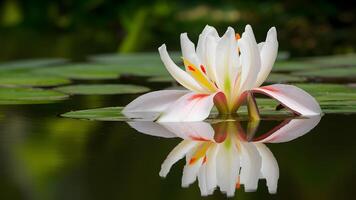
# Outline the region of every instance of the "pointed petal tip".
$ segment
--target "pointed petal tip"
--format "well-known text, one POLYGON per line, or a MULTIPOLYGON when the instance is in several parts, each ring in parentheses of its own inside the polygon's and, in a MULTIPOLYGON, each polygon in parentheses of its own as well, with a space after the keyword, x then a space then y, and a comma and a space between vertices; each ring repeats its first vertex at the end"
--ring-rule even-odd
POLYGON ((267 36, 266 41, 277 41, 277 32, 275 27, 271 27, 267 33, 267 36))
POLYGON ((158 49, 159 52, 164 51, 166 51, 166 44, 162 44, 158 49))
POLYGON ((181 39, 187 37, 188 37, 187 32, 183 32, 185 33, 181 33, 180 36, 181 39))
POLYGON ((163 172, 163 171, 162 169, 159 173, 159 176, 163 178, 166 178, 167 174, 168 173, 163 172))
POLYGON ((252 30, 252 28, 250 24, 247 24, 245 27, 245 31, 250 30, 252 30))

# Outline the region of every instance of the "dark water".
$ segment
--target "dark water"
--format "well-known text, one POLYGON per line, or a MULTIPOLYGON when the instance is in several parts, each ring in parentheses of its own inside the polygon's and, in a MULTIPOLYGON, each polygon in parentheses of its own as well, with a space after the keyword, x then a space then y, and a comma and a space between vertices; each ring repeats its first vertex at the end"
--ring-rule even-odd
MULTIPOLYGON (((174 165, 165 179, 159 176, 161 165, 169 153, 183 139, 177 138, 164 139, 140 133, 133 129, 125 122, 99 122, 61 118, 57 115, 70 110, 103 106, 123 105, 134 97, 115 97, 104 100, 100 97, 91 96, 87 97, 77 97, 61 103, 42 105, 0 106, 0 199, 182 199, 202 199, 197 181, 188 188, 181 188, 182 171, 185 164, 184 158, 174 165)), ((269 194, 267 189, 265 180, 259 180, 257 192, 245 193, 243 187, 236 190, 234 199, 353 199, 355 194, 354 187, 356 160, 355 156, 356 150, 355 145, 356 115, 325 115, 314 129, 305 135, 287 143, 271 144, 266 144, 273 154, 278 163, 279 171, 278 190, 277 194, 269 194)), ((271 121, 262 121, 258 132, 266 131, 279 123, 271 121)), ((214 194, 204 198, 209 199, 223 199, 227 197, 217 189, 214 194)))

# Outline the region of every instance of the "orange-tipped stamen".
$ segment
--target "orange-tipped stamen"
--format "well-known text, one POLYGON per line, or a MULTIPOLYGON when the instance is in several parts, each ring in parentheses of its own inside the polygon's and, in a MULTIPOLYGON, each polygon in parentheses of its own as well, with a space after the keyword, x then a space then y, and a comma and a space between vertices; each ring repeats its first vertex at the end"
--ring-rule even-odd
POLYGON ((240 182, 240 176, 238 176, 238 179, 236 184, 236 188, 239 189, 240 189, 240 185, 241 187, 240 182))
POLYGON ((216 87, 214 85, 208 78, 205 73, 205 69, 204 66, 201 70, 198 68, 193 64, 189 61, 183 58, 184 66, 185 66, 187 71, 189 71, 190 75, 203 86, 207 89, 212 92, 214 92, 216 91, 216 87))
POLYGON ((186 67, 188 68, 188 70, 195 72, 196 71, 195 68, 194 68, 191 66, 186 67))
POLYGON ((238 33, 235 34, 235 39, 238 40, 241 38, 240 34, 238 33))
MULTIPOLYGON (((192 157, 189 162, 190 165, 195 163, 195 162, 199 160, 205 156, 206 156, 206 153, 211 145, 214 143, 211 142, 204 142, 204 143, 200 145, 192 157)), ((203 161, 204 163, 204 160, 203 161)))
POLYGON ((200 65, 200 67, 203 73, 206 74, 206 71, 204 66, 202 65, 200 65))

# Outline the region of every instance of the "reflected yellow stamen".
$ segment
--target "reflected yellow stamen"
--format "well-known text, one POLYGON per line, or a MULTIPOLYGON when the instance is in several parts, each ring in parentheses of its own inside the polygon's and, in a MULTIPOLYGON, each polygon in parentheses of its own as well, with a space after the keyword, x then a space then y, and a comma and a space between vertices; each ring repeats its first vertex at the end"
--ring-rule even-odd
MULTIPOLYGON (((214 143, 210 142, 206 142, 202 144, 198 147, 198 148, 194 155, 192 157, 189 162, 189 164, 193 164, 198 160, 201 158, 206 156, 206 153, 211 145, 214 143)), ((205 162, 207 158, 204 158, 205 162)))
POLYGON ((240 34, 238 33, 235 34, 235 39, 238 40, 241 38, 240 34))
POLYGON ((185 66, 187 71, 192 75, 195 80, 196 80, 207 89, 212 92, 216 91, 216 86, 215 88, 214 83, 211 82, 204 73, 205 70, 204 66, 201 66, 201 68, 202 70, 199 69, 193 64, 187 60, 183 58, 184 66, 185 66))

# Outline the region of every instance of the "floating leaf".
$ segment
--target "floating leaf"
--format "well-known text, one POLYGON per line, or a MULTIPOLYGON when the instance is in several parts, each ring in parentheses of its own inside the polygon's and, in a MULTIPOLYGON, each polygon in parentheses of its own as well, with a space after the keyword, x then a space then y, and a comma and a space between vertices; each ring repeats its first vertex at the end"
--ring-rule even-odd
POLYGON ((317 64, 321 66, 355 66, 356 62, 356 54, 346 54, 342 55, 335 55, 327 56, 315 57, 308 59, 308 62, 311 62, 317 64))
POLYGON ((354 67, 340 67, 334 68, 322 69, 307 71, 293 73, 296 75, 307 77, 311 77, 330 78, 351 79, 356 79, 356 66, 354 67))
POLYGON ((274 71, 286 72, 297 71, 301 71, 314 69, 320 67, 320 66, 314 63, 310 63, 303 61, 283 61, 281 62, 276 62, 272 69, 274 71))
POLYGON ((356 89, 348 86, 347 85, 335 84, 323 84, 303 83, 305 84, 301 83, 299 84, 295 84, 296 86, 301 88, 312 94, 319 94, 321 93, 327 95, 327 94, 344 93, 351 93, 356 92, 356 89))
POLYGON ((53 86, 66 84, 70 83, 70 80, 62 77, 50 76, 39 75, 30 73, 1 73, 0 76, 0 85, 7 86, 53 86))
POLYGON ((70 64, 72 65, 59 66, 47 68, 42 68, 34 70, 33 73, 45 75, 53 75, 67 78, 83 80, 95 80, 110 79, 114 79, 118 78, 118 73, 110 68, 106 67, 102 65, 90 64, 70 64))
POLYGON ((74 85, 59 87, 55 88, 55 90, 61 91, 61 92, 69 94, 92 95, 99 95, 120 94, 128 94, 141 93, 149 91, 149 88, 141 86, 132 85, 116 84, 91 84, 89 85, 74 85))
POLYGON ((56 67, 46 68, 42 68, 34 71, 34 73, 43 74, 54 75, 73 79, 84 80, 96 80, 115 79, 122 75, 152 76, 168 76, 168 73, 163 65, 163 64, 151 66, 146 64, 131 66, 121 66, 113 64, 75 64, 71 65, 61 66, 56 67))
POLYGON ((148 79, 148 82, 175 82, 175 80, 170 76, 158 76, 156 77, 152 77, 148 79))
MULTIPOLYGON (((90 55, 89 60, 100 63, 114 64, 125 65, 140 65, 148 63, 153 64, 161 64, 162 62, 159 55, 158 51, 156 52, 142 53, 122 54, 116 54, 118 53, 110 54, 104 54, 91 56, 90 55)), ((181 61, 181 54, 178 52, 174 52, 169 54, 174 61, 178 62, 181 61)))
POLYGON ((68 97, 68 95, 61 93, 56 91, 39 89, 29 88, 1 88, 0 86, 0 104, 34 104, 47 103, 55 101, 62 100, 68 97))
POLYGON ((12 61, 1 63, 0 64, 0 71, 15 70, 23 70, 33 68, 43 67, 48 66, 62 64, 68 61, 67 59, 61 58, 43 58, 39 59, 32 59, 22 60, 12 61))
POLYGON ((306 80, 306 78, 302 77, 295 76, 291 75, 283 74, 271 73, 268 77, 266 81, 266 82, 271 83, 285 83, 298 82, 302 82, 306 80))
POLYGON ((63 117, 92 120, 105 121, 123 121, 128 120, 121 112, 123 108, 124 107, 107 107, 105 108, 100 108, 84 110, 74 111, 68 112, 64 114, 60 115, 63 117))

